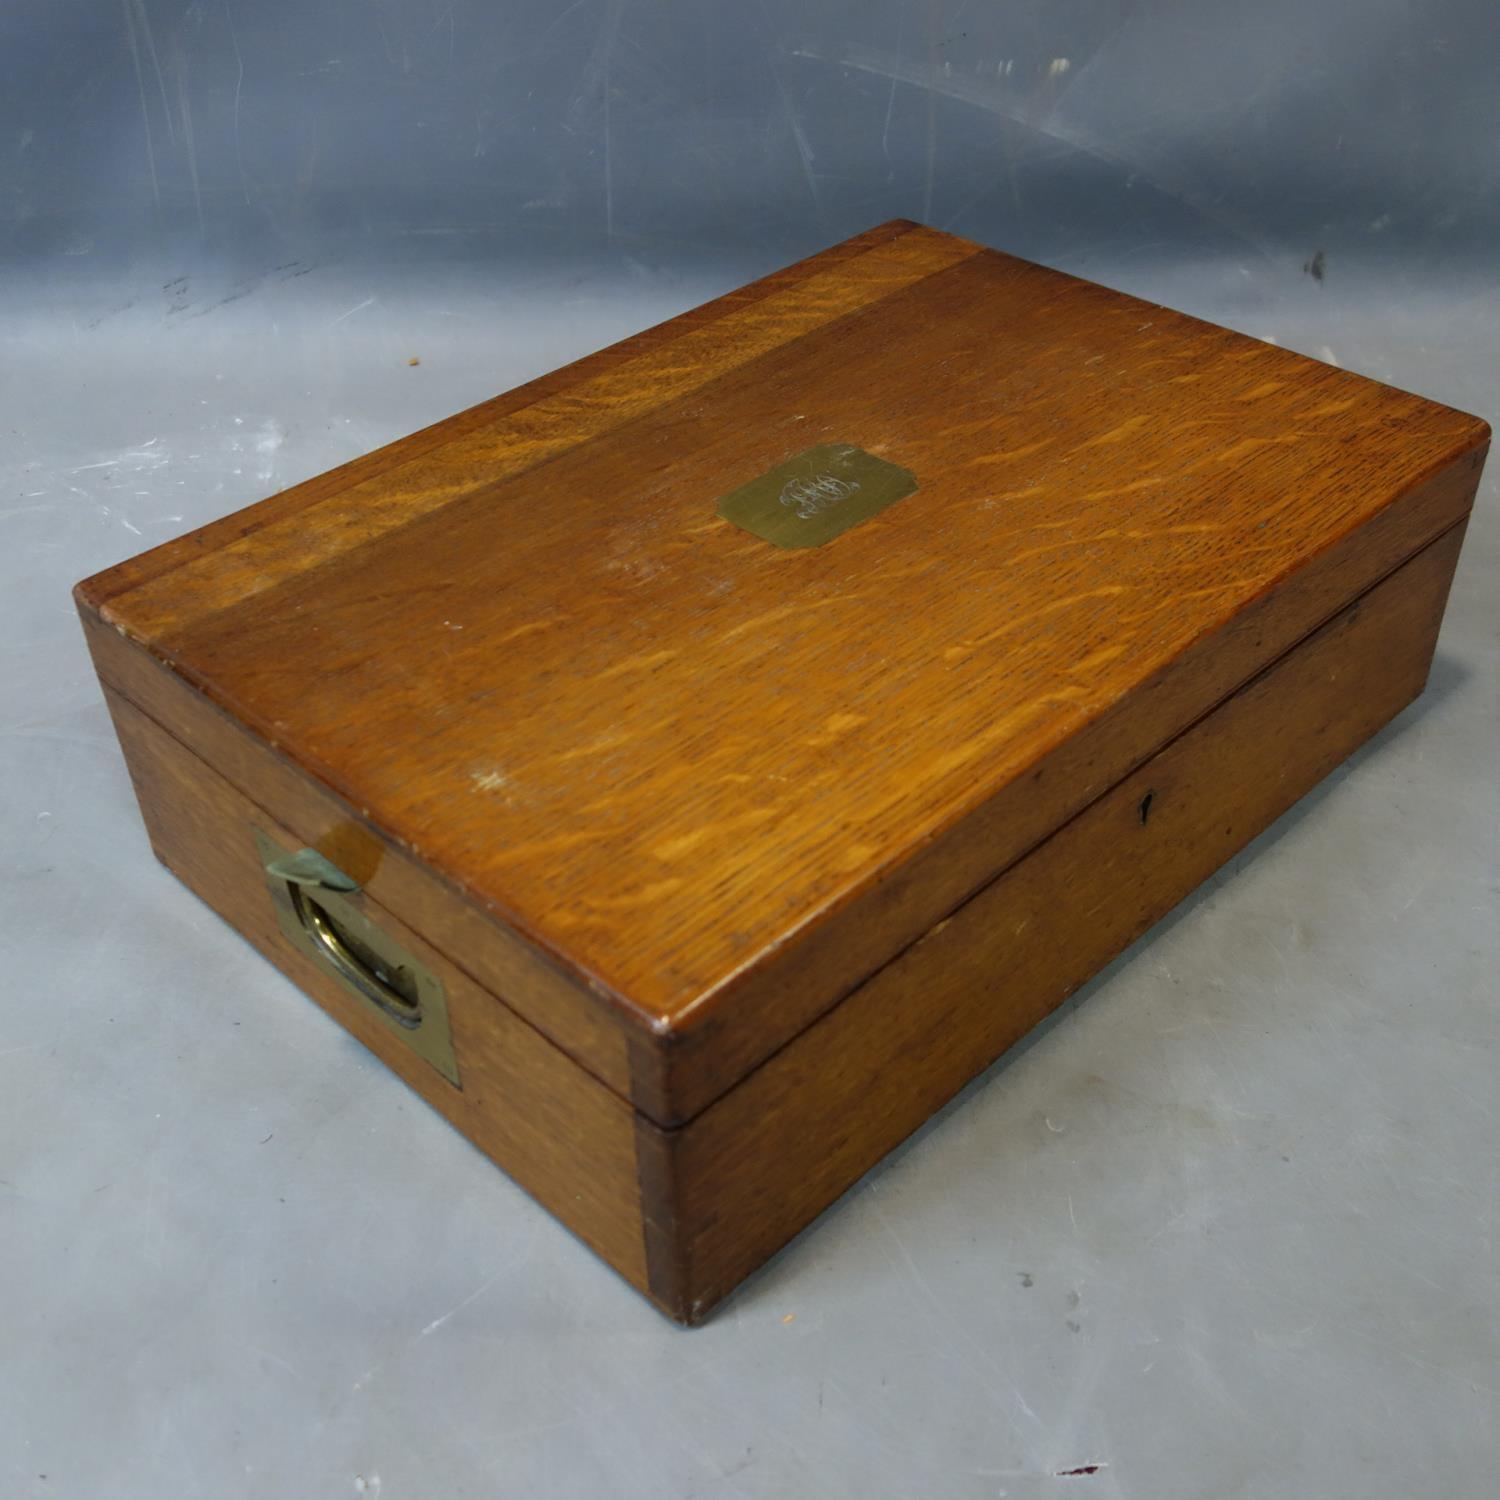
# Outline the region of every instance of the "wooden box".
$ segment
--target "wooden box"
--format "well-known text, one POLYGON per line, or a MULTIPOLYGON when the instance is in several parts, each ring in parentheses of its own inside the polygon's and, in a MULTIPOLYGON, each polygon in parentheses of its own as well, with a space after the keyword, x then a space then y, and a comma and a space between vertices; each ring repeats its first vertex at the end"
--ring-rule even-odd
POLYGON ((1000 1053, 1422 691, 1489 432, 1478 419, 1278 348, 917 225, 893 222, 86 581, 76 597, 155 851, 168 867, 668 1315, 694 1322, 1000 1053))

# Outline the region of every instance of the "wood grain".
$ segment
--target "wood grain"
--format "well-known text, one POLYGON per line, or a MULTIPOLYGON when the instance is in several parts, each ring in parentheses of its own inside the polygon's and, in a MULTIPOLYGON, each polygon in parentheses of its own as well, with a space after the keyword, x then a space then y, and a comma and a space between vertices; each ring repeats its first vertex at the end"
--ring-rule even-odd
POLYGON ((652 1293, 678 1318, 694 1322, 966 1083, 1250 840, 1422 691, 1462 535, 1459 525, 1078 815, 691 1123, 672 1132, 641 1125, 642 1179, 649 1219, 668 1228, 650 1237, 652 1293))
POLYGON ((89 579, 89 596, 96 605, 145 586, 200 559, 242 543, 259 531, 292 520, 311 528, 323 524, 310 513, 324 503, 455 441, 487 428, 515 413, 606 375, 640 357, 818 275, 919 228, 908 220, 893 220, 549 373, 269 498, 243 508, 185 536, 168 541, 89 579))
MULTIPOLYGON (((669 402, 690 397, 711 381, 843 315, 882 300, 893 291, 977 253, 979 246, 910 225, 894 224, 838 251, 827 264, 813 261, 731 298, 729 306, 686 317, 620 347, 614 357, 584 362, 383 451, 375 462, 357 461, 280 508, 277 516, 253 515, 243 535, 219 534, 209 545, 180 550, 166 567, 133 583, 128 616, 134 632, 162 640, 194 618, 244 601, 467 497, 481 497, 496 483, 613 432, 669 402)), ((106 585, 117 597, 121 579, 106 585)))
MULTIPOLYGON (((1478 419, 1131 298, 914 226, 895 225, 603 357, 80 586, 82 610, 151 655, 330 799, 304 827, 337 808, 404 871, 391 909, 425 932, 440 897, 458 897, 496 934, 450 919, 453 958, 661 1124, 690 1120, 864 979, 1264 665, 1467 514, 1488 432, 1478 419), (714 517, 717 496, 821 441, 853 442, 916 472, 920 491, 823 548, 782 553, 714 517)), ((279 810, 285 776, 245 761, 249 795, 279 810)))
POLYGON ((827 907, 767 963, 734 975, 660 1045, 634 1047, 634 1098, 655 1119, 676 1124, 692 1117, 857 984, 952 911, 989 878, 1013 865, 1051 831, 1143 762, 1165 739, 1230 697, 1267 662, 1310 633, 1432 536, 1434 527, 1462 522, 1472 504, 1483 458, 1482 452, 1450 466, 1336 548, 1332 547, 1089 720, 1029 770, 916 847, 856 899, 827 907))
POLYGON ((480 907, 462 899, 422 863, 419 856, 383 836, 362 813, 309 780, 273 746, 255 736, 114 629, 85 612, 84 630, 100 679, 223 776, 250 801, 293 833, 300 845, 316 848, 357 879, 377 906, 396 915, 480 985, 545 1034, 585 1069, 628 1101, 631 1093, 631 1061, 624 1029, 610 1015, 611 996, 593 993, 560 971, 505 924, 491 920, 480 907))
POLYGON ((168 866, 662 1309, 693 1322, 985 1065, 1214 870, 1421 690, 1489 434, 1477 418, 907 222, 893 223, 82 583, 77 601, 155 848, 168 866), (252 831, 322 851, 360 881, 365 911, 442 976, 464 1088, 456 1090, 282 938, 262 877, 252 831), (820 548, 776 550, 715 516, 717 497, 822 442, 853 443, 916 473, 919 490, 820 548))
POLYGON ((418 933, 365 897, 352 897, 375 921, 437 973, 444 987, 463 1087, 458 1090, 407 1048, 281 934, 267 893, 252 831, 259 826, 285 847, 297 847, 298 835, 271 818, 117 693, 105 691, 153 848, 164 864, 289 977, 623 1276, 648 1294, 636 1165, 635 1116, 630 1107, 457 969, 418 933))

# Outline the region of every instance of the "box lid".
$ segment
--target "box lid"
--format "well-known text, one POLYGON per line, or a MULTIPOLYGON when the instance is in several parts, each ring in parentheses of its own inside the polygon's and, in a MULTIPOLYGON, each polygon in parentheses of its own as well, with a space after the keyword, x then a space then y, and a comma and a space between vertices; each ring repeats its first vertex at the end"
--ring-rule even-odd
POLYGON ((632 1040, 637 1105, 666 1124, 689 1117, 1055 827, 1465 512, 1487 430, 1478 419, 1214 326, 919 226, 896 222, 88 581, 79 598, 569 974, 632 1040))

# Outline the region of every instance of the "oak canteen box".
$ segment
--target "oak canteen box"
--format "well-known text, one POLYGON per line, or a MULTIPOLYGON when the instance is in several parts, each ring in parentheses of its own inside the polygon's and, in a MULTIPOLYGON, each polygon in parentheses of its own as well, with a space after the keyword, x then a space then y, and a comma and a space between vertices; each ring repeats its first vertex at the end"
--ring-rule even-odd
POLYGON ((1479 419, 1171 311, 917 225, 896 221, 87 580, 76 598, 153 845, 164 864, 673 1319, 696 1321, 945 1101, 1422 691, 1489 434, 1479 419))

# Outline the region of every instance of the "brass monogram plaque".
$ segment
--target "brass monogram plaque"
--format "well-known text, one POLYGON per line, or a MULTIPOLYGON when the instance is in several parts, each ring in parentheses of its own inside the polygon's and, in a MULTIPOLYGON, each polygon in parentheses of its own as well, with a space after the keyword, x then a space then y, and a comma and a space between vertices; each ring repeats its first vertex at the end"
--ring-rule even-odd
POLYGON ((917 480, 911 472, 849 444, 821 444, 808 449, 720 498, 716 514, 780 548, 816 547, 826 543, 917 490, 917 480))

